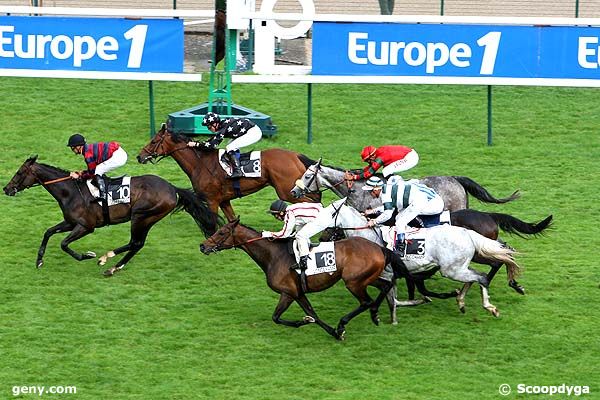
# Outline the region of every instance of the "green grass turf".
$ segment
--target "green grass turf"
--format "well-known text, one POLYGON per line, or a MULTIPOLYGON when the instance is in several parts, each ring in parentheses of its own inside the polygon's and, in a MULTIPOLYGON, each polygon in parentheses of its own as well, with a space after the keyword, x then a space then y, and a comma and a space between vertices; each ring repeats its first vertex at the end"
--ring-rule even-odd
MULTIPOLYGON (((43 270, 35 270, 36 253, 44 231, 62 219, 56 203, 41 187, 29 189, 12 198, 0 196, 0 359, 0 398, 12 398, 13 385, 77 386, 77 394, 57 396, 46 394, 44 398, 83 399, 496 399, 499 384, 556 385, 589 385, 594 399, 600 392, 598 347, 600 284, 597 253, 600 243, 599 217, 600 99, 597 89, 493 87, 494 146, 486 146, 486 87, 383 85, 318 85, 314 87, 314 144, 306 145, 306 88, 302 85, 237 85, 233 92, 235 102, 271 115, 280 132, 273 139, 260 141, 256 149, 279 147, 300 151, 327 164, 360 167, 359 151, 364 145, 403 144, 415 147, 421 156, 420 164, 404 176, 461 175, 471 177, 499 197, 521 188, 522 199, 498 207, 471 200, 472 208, 508 213, 529 222, 554 214, 554 229, 545 237, 528 240, 505 237, 521 253, 517 259, 525 268, 520 280, 528 294, 521 297, 508 288, 502 270, 490 288, 491 299, 503 315, 496 320, 482 309, 476 287, 467 296, 467 314, 459 314, 454 300, 437 300, 428 305, 399 310, 399 326, 391 326, 382 307, 383 324, 376 328, 365 313, 349 323, 345 342, 337 342, 315 325, 294 329, 275 325, 270 319, 278 297, 266 286, 263 274, 244 252, 232 250, 209 256, 199 254, 200 232, 185 212, 166 218, 153 228, 144 249, 116 277, 105 279, 95 261, 78 262, 60 250, 61 234, 50 239, 43 270)), ((148 86, 145 82, 0 78, 2 121, 0 137, 0 182, 4 186, 29 154, 39 154, 39 161, 67 169, 81 169, 84 162, 65 147, 69 135, 79 130, 91 141, 119 140, 131 158, 121 172, 133 175, 158 174, 179 187, 191 187, 185 175, 170 158, 157 165, 138 165, 134 158, 149 139, 148 86)), ((206 84, 155 83, 157 123, 168 113, 194 106, 206 99, 206 84)), ((232 203, 243 222, 259 229, 278 229, 279 223, 264 213, 275 196, 270 188, 232 203)), ((340 283, 328 291, 308 296, 320 316, 332 325, 357 303, 340 283)), ((99 255, 128 241, 128 224, 101 229, 71 246, 79 251, 93 250, 99 255)), ((445 291, 461 286, 438 276, 428 282, 430 289, 445 291)), ((296 304, 286 314, 290 319, 303 316, 296 304)), ((508 398, 530 397, 512 394, 508 398)))

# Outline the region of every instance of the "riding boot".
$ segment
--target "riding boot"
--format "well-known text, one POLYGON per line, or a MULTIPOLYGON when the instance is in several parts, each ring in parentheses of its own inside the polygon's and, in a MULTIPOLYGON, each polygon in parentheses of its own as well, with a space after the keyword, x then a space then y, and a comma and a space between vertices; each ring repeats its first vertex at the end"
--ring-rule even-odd
POLYGON ((236 156, 236 151, 230 151, 226 153, 228 157, 232 170, 231 176, 228 178, 232 179, 239 178, 243 176, 243 174, 241 170, 241 165, 239 160, 236 156))
POLYGON ((396 237, 395 250, 400 257, 404 259, 406 248, 405 233, 397 233, 396 237))
POLYGON ((303 255, 305 256, 300 256, 298 264, 298 268, 301 270, 300 277, 301 288, 303 292, 306 292, 308 287, 306 274, 308 255, 303 255))

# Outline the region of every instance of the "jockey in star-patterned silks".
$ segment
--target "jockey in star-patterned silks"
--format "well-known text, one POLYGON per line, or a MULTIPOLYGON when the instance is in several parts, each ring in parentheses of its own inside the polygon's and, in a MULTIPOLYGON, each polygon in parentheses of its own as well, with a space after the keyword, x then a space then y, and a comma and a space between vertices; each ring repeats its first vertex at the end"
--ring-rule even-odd
POLYGON ((203 119, 202 125, 207 126, 209 130, 216 135, 204 142, 189 141, 188 146, 193 147, 204 147, 208 149, 216 149, 221 142, 226 138, 232 139, 226 147, 226 152, 223 157, 227 157, 232 168, 232 173, 230 178, 238 178, 242 176, 239 158, 235 154, 239 153, 239 149, 253 144, 259 141, 262 137, 262 132, 260 128, 251 121, 245 118, 237 118, 231 117, 222 120, 219 115, 213 112, 208 112, 203 119))

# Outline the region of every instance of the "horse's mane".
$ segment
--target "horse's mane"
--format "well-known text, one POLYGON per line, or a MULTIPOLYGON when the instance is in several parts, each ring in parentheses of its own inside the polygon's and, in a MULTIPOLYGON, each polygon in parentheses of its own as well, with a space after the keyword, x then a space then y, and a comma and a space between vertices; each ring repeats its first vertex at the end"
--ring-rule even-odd
POLYGON ((58 173, 61 173, 65 175, 69 175, 70 172, 61 168, 57 167, 42 163, 38 163, 38 165, 45 167, 54 171, 58 173))
POLYGON ((310 167, 312 165, 318 163, 305 155, 300 153, 297 157, 302 163, 305 167, 306 168, 310 167))

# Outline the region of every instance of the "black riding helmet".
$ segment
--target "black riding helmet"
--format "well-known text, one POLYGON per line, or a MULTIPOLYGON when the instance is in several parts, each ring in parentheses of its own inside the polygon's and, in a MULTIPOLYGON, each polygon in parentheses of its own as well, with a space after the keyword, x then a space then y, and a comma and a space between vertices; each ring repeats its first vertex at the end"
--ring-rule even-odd
POLYGON ((203 126, 208 126, 214 123, 220 124, 220 116, 217 114, 213 112, 208 112, 204 117, 202 123, 203 126))
POLYGON ((85 139, 81 134, 77 133, 70 136, 67 146, 70 147, 82 146, 86 144, 85 139))
POLYGON ((288 205, 285 201, 278 199, 271 204, 270 209, 266 213, 277 214, 285 212, 286 209, 288 205))

